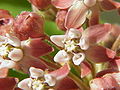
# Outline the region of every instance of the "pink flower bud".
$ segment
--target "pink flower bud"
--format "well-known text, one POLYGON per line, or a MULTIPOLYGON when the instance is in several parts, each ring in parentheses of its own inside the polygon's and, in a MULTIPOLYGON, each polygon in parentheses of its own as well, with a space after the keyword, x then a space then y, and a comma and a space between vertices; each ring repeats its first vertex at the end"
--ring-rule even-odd
POLYGON ((30 0, 28 1, 39 9, 44 9, 48 7, 51 3, 51 0, 30 0))
POLYGON ((22 12, 16 19, 15 23, 14 24, 14 30, 16 34, 17 37, 21 40, 25 40, 29 38, 29 37, 33 38, 42 37, 44 36, 44 32, 43 29, 44 23, 43 18, 35 13, 31 12, 22 12))

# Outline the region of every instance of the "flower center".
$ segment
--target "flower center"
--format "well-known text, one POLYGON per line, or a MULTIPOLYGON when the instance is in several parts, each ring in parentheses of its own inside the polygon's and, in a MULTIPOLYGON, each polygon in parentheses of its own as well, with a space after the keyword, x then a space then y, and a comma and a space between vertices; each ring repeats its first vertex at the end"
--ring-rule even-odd
POLYGON ((34 90, 44 90, 44 85, 42 80, 34 79, 28 83, 28 86, 32 88, 34 90))

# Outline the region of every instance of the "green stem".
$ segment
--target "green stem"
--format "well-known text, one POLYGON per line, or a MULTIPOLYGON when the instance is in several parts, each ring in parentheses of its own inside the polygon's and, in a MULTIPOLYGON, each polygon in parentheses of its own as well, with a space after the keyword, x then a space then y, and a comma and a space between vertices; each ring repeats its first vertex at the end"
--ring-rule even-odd
POLYGON ((79 88, 81 90, 90 90, 90 88, 80 79, 72 73, 70 72, 68 76, 74 81, 79 88))

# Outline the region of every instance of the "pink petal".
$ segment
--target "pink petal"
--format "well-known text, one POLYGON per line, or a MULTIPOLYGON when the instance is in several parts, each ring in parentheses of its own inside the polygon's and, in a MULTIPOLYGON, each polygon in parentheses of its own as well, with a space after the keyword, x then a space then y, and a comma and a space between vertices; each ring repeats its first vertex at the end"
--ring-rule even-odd
POLYGON ((66 29, 64 25, 65 21, 66 13, 67 15, 67 10, 61 10, 57 12, 56 19, 57 26, 61 29, 65 31, 66 31, 66 29))
POLYGON ((3 18, 11 18, 12 17, 9 11, 8 10, 0 9, 0 19, 3 18))
POLYGON ((52 4, 57 8, 61 9, 65 9, 71 6, 72 4, 75 0, 51 0, 52 4))
POLYGON ((101 41, 102 40, 104 40, 107 36, 111 29, 111 24, 98 24, 100 25, 95 25, 88 28, 87 27, 87 31, 86 29, 84 33, 83 32, 83 37, 87 38, 89 40, 89 44, 97 43, 101 41))
POLYGON ((57 79, 58 80, 60 80, 64 78, 69 74, 70 70, 70 68, 68 64, 65 64, 64 66, 56 70, 49 73, 51 75, 57 79))
POLYGON ((9 78, 0 78, 0 89, 3 90, 14 90, 14 88, 16 84, 18 81, 16 78, 12 78, 8 77, 9 78))
POLYGON ((8 73, 8 70, 10 70, 6 68, 2 68, 1 70, 0 68, 0 78, 2 78, 7 77, 8 73))
POLYGON ((91 73, 91 68, 90 64, 84 61, 84 63, 83 61, 80 65, 81 69, 81 78, 85 77, 86 76, 91 73))
POLYGON ((66 16, 65 23, 65 27, 69 29, 72 28, 78 28, 85 22, 88 12, 88 8, 84 5, 83 1, 79 1, 79 0, 75 2, 68 11, 67 15, 66 16))
POLYGON ((40 38, 36 38, 34 39, 30 39, 29 41, 29 39, 25 41, 22 43, 22 47, 24 51, 25 54, 29 54, 33 56, 38 57, 45 55, 53 51, 53 48, 45 42, 40 38))
POLYGON ((116 8, 120 7, 120 3, 118 2, 113 1, 115 0, 102 0, 100 3, 100 4, 102 8, 103 9, 105 10, 109 10, 118 9, 116 8))
MULTIPOLYGON (((120 72, 116 73, 112 73, 111 76, 116 80, 118 84, 120 84, 120 72)), ((119 86, 119 87, 120 87, 120 86, 119 86)))
POLYGON ((103 46, 99 46, 95 45, 97 46, 92 46, 87 50, 86 51, 86 57, 90 60, 96 63, 105 62, 109 61, 115 58, 116 52, 113 51, 107 48, 101 47, 103 46))
POLYGON ((93 7, 92 12, 92 14, 89 21, 89 26, 91 26, 99 24, 100 14, 100 12, 98 8, 97 7, 93 7))
POLYGON ((67 78, 62 79, 55 87, 56 90, 79 90, 77 86, 74 82, 74 81, 69 78, 65 77, 67 78))
POLYGON ((29 68, 32 67, 39 68, 43 70, 48 69, 48 66, 41 60, 37 58, 35 58, 31 56, 24 56, 24 57, 19 63, 18 61, 18 66, 20 69, 21 70, 25 72, 26 73, 30 72, 29 71, 29 68))
POLYGON ((120 57, 119 59, 115 59, 113 60, 109 63, 109 67, 117 71, 120 71, 120 57))

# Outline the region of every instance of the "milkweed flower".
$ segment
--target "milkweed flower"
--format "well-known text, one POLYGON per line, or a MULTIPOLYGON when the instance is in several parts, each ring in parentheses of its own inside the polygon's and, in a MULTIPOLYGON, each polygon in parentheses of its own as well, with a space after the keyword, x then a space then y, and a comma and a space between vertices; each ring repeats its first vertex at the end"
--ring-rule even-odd
POLYGON ((99 62, 101 60, 105 61, 111 58, 111 59, 115 57, 115 52, 107 48, 101 47, 103 46, 96 45, 96 43, 100 42, 100 41, 105 39, 105 38, 108 34, 111 29, 111 25, 109 24, 100 24, 102 25, 98 25, 92 26, 90 27, 86 30, 82 32, 79 30, 73 28, 69 29, 65 35, 54 35, 50 37, 53 42, 58 46, 64 48, 58 52, 54 57, 54 61, 59 63, 62 64, 69 62, 71 59, 75 65, 80 65, 82 61, 84 61, 86 57, 91 60, 96 61, 94 62, 99 62), (98 52, 96 54, 96 51, 100 51, 98 52))
POLYGON ((24 41, 20 41, 17 37, 9 35, 10 34, 6 34, 6 38, 5 36, 0 36, 0 68, 14 68, 19 69, 25 72, 27 72, 29 67, 31 66, 38 67, 42 68, 43 69, 47 67, 47 66, 44 62, 39 59, 38 58, 38 57, 46 54, 54 50, 53 49, 53 48, 47 44, 41 39, 39 38, 33 39, 29 39, 24 41))
POLYGON ((29 70, 30 72, 30 78, 25 79, 18 83, 18 87, 22 89, 31 90, 42 90, 51 88, 56 85, 57 82, 64 78, 68 75, 69 71, 70 70, 68 65, 67 64, 65 65, 59 69, 56 70, 51 72, 45 71, 44 71, 41 69, 36 68, 32 67, 31 66, 29 70))
POLYGON ((56 19, 56 22, 59 28, 63 30, 66 30, 72 28, 80 28, 81 25, 85 23, 86 19, 90 20, 89 21, 89 25, 94 25, 99 24, 99 17, 101 10, 109 10, 118 9, 120 7, 120 3, 112 0, 52 0, 51 2, 56 8, 61 9, 58 12, 56 19), (62 20, 61 18, 62 16, 62 20))

